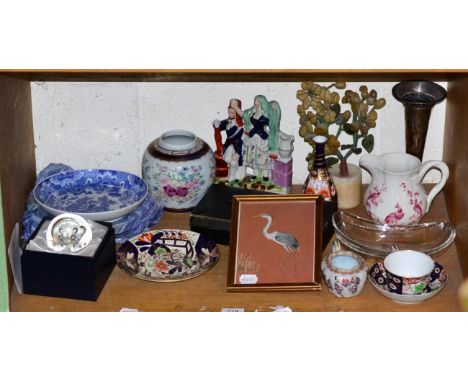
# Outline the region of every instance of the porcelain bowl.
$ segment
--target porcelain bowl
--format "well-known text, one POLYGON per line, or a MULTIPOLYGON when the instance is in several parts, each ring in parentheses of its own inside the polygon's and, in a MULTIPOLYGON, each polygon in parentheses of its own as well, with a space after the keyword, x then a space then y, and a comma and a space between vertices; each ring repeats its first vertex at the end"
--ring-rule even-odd
POLYGON ((448 281, 448 275, 443 266, 436 262, 432 272, 430 282, 422 294, 400 294, 391 292, 387 284, 387 277, 384 265, 384 260, 379 260, 369 269, 368 276, 370 282, 377 290, 382 295, 399 303, 406 304, 415 304, 429 299, 435 296, 444 288, 448 281))
POLYGON ((136 175, 120 171, 100 169, 89 169, 85 170, 74 170, 61 172, 44 179, 36 185, 33 191, 34 198, 41 207, 49 213, 55 216, 64 213, 74 213, 86 219, 97 221, 111 221, 123 217, 137 208, 144 200, 148 191, 148 187, 145 181, 136 175))

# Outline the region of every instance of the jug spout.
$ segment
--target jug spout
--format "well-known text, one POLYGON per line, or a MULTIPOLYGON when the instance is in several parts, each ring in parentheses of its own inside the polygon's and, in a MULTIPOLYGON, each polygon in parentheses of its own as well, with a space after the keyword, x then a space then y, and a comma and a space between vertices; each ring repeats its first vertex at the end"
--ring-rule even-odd
POLYGON ((369 154, 364 154, 366 155, 362 155, 359 161, 359 165, 364 169, 369 172, 371 176, 374 176, 379 165, 380 158, 377 156, 369 154))

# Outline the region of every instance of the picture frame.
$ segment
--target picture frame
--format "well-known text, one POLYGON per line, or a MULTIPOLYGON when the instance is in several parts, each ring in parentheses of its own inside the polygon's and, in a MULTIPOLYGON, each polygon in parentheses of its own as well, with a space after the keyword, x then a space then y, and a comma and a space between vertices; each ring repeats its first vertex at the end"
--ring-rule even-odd
POLYGON ((318 195, 304 195, 237 195, 233 196, 227 288, 228 292, 255 291, 300 291, 321 290, 321 277, 320 268, 322 245, 322 222, 323 198, 318 195))

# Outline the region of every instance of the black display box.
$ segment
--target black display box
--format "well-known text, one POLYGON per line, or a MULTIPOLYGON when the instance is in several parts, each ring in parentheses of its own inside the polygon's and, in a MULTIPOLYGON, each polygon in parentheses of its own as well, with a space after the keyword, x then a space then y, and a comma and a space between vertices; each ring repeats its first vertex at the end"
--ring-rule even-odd
MULTIPOLYGON (((114 267, 116 260, 116 253, 115 232, 110 223, 100 222, 98 223, 109 227, 94 256, 90 257, 86 256, 39 252, 24 249, 21 260, 23 287, 23 292, 27 294, 96 301, 114 267)), ((46 219, 44 219, 31 237, 34 238, 46 219)))
MULTIPOLYGON (((252 195, 271 194, 269 193, 249 189, 249 190, 238 188, 228 187, 223 184, 212 184, 208 190, 205 196, 193 210, 190 217, 190 226, 192 230, 210 237, 218 244, 229 245, 230 241, 232 198, 235 195, 252 195)), ((323 202, 323 220, 322 249, 325 249, 334 233, 334 229, 332 223, 332 215, 338 210, 336 202, 323 202)))

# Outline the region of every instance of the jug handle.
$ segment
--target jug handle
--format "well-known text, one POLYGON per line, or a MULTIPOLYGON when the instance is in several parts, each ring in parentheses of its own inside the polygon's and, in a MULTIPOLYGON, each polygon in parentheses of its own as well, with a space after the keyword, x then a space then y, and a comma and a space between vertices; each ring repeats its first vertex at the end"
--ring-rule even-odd
POLYGON ((417 175, 413 177, 413 181, 418 184, 423 182, 422 181, 429 170, 434 169, 439 170, 441 174, 441 178, 439 182, 433 187, 428 195, 427 200, 427 204, 425 213, 427 213, 435 196, 439 193, 444 186, 448 178, 449 174, 449 170, 447 165, 442 161, 436 161, 427 161, 422 164, 419 171, 417 175))

